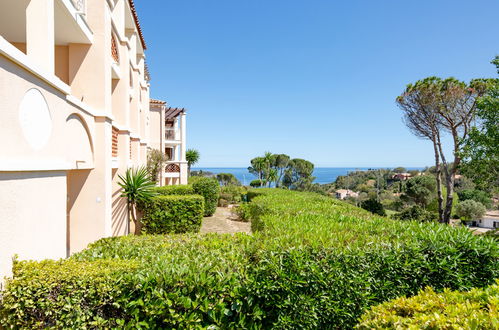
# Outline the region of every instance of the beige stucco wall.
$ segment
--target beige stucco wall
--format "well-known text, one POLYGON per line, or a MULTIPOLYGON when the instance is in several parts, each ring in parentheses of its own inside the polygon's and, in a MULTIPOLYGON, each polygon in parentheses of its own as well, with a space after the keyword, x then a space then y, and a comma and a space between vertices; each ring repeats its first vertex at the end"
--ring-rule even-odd
MULTIPOLYGON (((91 163, 76 163, 77 159, 71 158, 71 154, 66 154, 67 146, 72 140, 68 139, 66 127, 68 120, 73 113, 78 115, 88 134, 87 138, 87 145, 92 138, 94 128, 93 117, 66 101, 66 95, 52 87, 22 68, 0 55, 0 101, 1 117, 0 124, 0 141, 4 141, 1 148, 0 159, 0 171, 7 162, 20 165, 24 164, 31 169, 39 169, 49 163, 57 163, 61 170, 61 166, 72 168, 93 167, 91 163), (34 88, 43 95, 49 109, 51 120, 51 130, 48 142, 42 149, 35 150, 30 146, 21 129, 19 107, 26 93, 34 88)), ((72 145, 78 145, 81 143, 73 140, 72 145)))
POLYGON ((48 258, 58 259, 66 257, 66 177, 64 171, 51 171, 47 172, 0 172, 0 229, 0 277, 11 275, 11 259, 14 254, 18 254, 20 259, 34 259, 38 260, 48 258))
POLYGON ((63 46, 55 45, 55 75, 60 79, 67 84, 69 83, 69 46, 63 46))

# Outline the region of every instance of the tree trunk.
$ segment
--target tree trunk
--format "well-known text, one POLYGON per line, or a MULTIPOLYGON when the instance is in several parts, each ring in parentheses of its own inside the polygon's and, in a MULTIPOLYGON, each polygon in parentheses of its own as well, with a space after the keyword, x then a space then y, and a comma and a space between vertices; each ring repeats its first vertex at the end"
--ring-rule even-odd
POLYGON ((136 235, 140 235, 143 226, 141 222, 138 218, 136 213, 136 209, 135 205, 129 202, 128 204, 127 202, 129 214, 129 218, 133 221, 135 229, 134 230, 134 234, 136 235))
POLYGON ((435 159, 436 173, 437 196, 438 204, 438 213, 439 215, 438 219, 440 223, 444 222, 443 213, 443 196, 442 192, 441 173, 441 167, 439 154, 437 144, 435 140, 433 140, 434 152, 435 159))

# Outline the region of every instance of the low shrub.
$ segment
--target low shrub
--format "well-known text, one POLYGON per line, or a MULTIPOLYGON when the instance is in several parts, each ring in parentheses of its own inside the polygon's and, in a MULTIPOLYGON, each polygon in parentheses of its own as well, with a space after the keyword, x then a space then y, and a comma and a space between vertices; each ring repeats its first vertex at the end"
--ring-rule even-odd
POLYGON ((414 206, 407 208, 403 210, 399 213, 394 216, 395 219, 402 220, 412 220, 422 222, 427 222, 438 221, 438 214, 426 210, 419 206, 415 205, 414 206))
POLYGON ((485 206, 479 202, 469 199, 471 200, 466 200, 461 202, 457 205, 456 212, 457 216, 459 216, 461 220, 466 221, 476 220, 482 218, 486 212, 485 206))
POLYGON ((164 196, 155 196, 144 205, 144 212, 141 221, 143 224, 143 232, 152 234, 199 232, 204 212, 204 200, 202 196, 196 195, 166 195, 164 196))
POLYGON ((499 325, 499 283, 484 289, 474 289, 468 292, 451 291, 447 289, 440 293, 436 293, 433 289, 427 288, 414 297, 409 298, 401 297, 374 307, 362 316, 360 323, 356 325, 358 329, 392 329, 396 328, 415 329, 497 329, 499 325))
POLYGON ((462 201, 469 200, 473 200, 482 204, 487 208, 491 208, 492 206, 492 200, 489 194, 486 192, 480 190, 472 189, 467 189, 458 192, 459 200, 462 201))
POLYGON ((362 208, 374 214, 380 215, 381 216, 385 216, 386 214, 383 204, 379 202, 375 199, 368 199, 368 200, 361 202, 361 208, 362 208))
POLYGON ((220 189, 220 199, 224 199, 225 200, 229 203, 237 204, 242 202, 243 195, 246 193, 247 189, 242 186, 238 186, 231 185, 227 186, 222 186, 220 189))
POLYGON ((213 178, 201 177, 195 181, 192 185, 195 193, 204 197, 205 203, 205 209, 204 216, 210 216, 214 214, 216 210, 217 205, 220 191, 220 187, 218 181, 213 178))
POLYGON ((154 188, 154 191, 159 195, 194 195, 195 193, 194 189, 193 189, 192 185, 173 185, 169 186, 163 186, 154 188))
MULTIPOLYGON (((59 267, 71 268, 71 263, 81 262, 91 266, 97 262, 121 262, 137 265, 132 269, 105 269, 116 291, 96 298, 88 306, 98 312, 104 298, 112 313, 101 313, 97 325, 93 326, 94 319, 70 304, 81 321, 76 327, 119 327, 122 319, 127 327, 172 328, 353 328, 367 308, 401 296, 411 296, 430 285, 437 293, 444 289, 463 290, 490 285, 499 275, 499 246, 492 239, 474 235, 465 228, 456 228, 435 223, 422 223, 414 221, 393 221, 345 203, 313 193, 303 193, 278 189, 257 189, 260 195, 244 206, 254 229, 254 234, 217 235, 213 234, 201 235, 191 234, 160 236, 129 236, 103 239, 90 245, 88 249, 47 270, 52 278, 59 280, 59 267)), ((33 327, 39 315, 51 315, 54 305, 38 304, 36 312, 30 313, 34 297, 44 296, 59 285, 32 280, 31 273, 44 271, 44 263, 21 264, 6 288, 6 295, 23 294, 10 298, 7 309, 0 304, 1 321, 4 327, 33 327)), ((64 313, 57 311, 57 328, 75 327, 64 313)), ((100 285, 89 281, 84 283, 88 292, 99 292, 100 285)), ((76 269, 74 282, 84 281, 76 269)), ((72 302, 71 290, 61 292, 72 302)))

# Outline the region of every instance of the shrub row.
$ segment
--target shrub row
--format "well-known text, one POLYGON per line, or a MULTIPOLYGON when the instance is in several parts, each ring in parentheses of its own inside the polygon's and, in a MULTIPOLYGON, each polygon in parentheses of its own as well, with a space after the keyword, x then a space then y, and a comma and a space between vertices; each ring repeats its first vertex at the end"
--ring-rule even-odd
POLYGON ((484 289, 474 289, 467 292, 451 291, 447 289, 440 293, 436 293, 432 288, 427 288, 414 297, 409 298, 401 297, 374 307, 362 316, 361 321, 357 326, 358 329, 392 329, 396 328, 413 329, 497 329, 499 325, 499 283, 484 289))
POLYGON ((219 184, 217 180, 213 178, 201 177, 191 177, 196 178, 191 184, 185 185, 181 185, 158 187, 155 188, 155 192, 161 195, 191 195, 195 194, 203 196, 204 200, 204 205, 205 209, 204 216, 210 216, 215 213, 219 197, 220 192, 220 188, 219 184))
POLYGON ((204 197, 197 195, 169 195, 161 196, 152 197, 143 207, 143 216, 141 220, 143 224, 143 232, 151 234, 181 233, 194 232, 199 232, 204 214, 204 197))
POLYGON ((162 195, 192 195, 196 194, 192 185, 169 185, 171 186, 166 186, 156 187, 153 189, 157 194, 162 195))
MULTIPOLYGON (((77 307, 71 319, 66 319, 65 313, 52 313, 53 305, 29 297, 45 295, 50 288, 61 288, 46 299, 65 299, 71 307, 83 303, 67 289, 75 284, 78 293, 84 285, 87 290, 99 291, 100 285, 77 277, 85 274, 58 272, 58 268, 73 262, 91 266, 99 262, 130 262, 132 268, 125 271, 110 264, 106 273, 117 292, 106 296, 106 306, 115 306, 111 313, 100 313, 98 326, 119 327, 124 321, 127 327, 176 328, 216 327, 229 328, 352 328, 367 308, 398 297, 414 295, 427 286, 431 286, 438 292, 447 287, 456 290, 489 285, 499 274, 499 247, 492 239, 475 236, 464 228, 453 228, 433 223, 425 223, 393 221, 341 202, 315 194, 271 189, 258 189, 258 193, 245 208, 254 230, 254 235, 175 235, 107 238, 90 245, 88 249, 47 270, 51 275, 44 281, 44 263, 16 264, 14 279, 7 284, 6 295, 0 309, 2 315, 13 315, 0 320, 5 327, 36 327, 42 318, 45 325, 55 324, 59 327, 93 327, 95 320, 77 307), (25 295, 12 294, 24 290, 29 293, 25 295)), ((82 302, 98 312, 102 302, 97 297, 95 302, 82 302)))
POLYGON ((212 178, 208 178, 202 177, 204 178, 197 179, 192 185, 193 188, 196 194, 203 196, 205 200, 205 211, 204 216, 210 216, 215 213, 219 197, 220 189, 219 183, 216 179, 212 178))

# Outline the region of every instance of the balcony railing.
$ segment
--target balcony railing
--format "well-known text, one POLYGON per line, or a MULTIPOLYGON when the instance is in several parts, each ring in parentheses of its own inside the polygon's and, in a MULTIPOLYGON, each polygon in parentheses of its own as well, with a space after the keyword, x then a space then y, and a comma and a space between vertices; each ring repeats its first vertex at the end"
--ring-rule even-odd
POLYGON ((166 173, 178 173, 180 172, 180 168, 179 164, 175 163, 170 163, 166 165, 165 170, 166 173))
POLYGON ((175 140, 179 140, 178 135, 178 129, 174 128, 166 128, 165 131, 165 140, 170 141, 175 140))
POLYGON ((71 0, 71 1, 73 5, 76 9, 76 10, 82 14, 85 14, 86 12, 86 0, 71 0))

